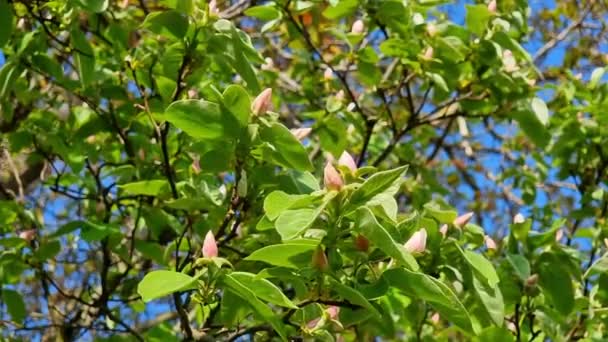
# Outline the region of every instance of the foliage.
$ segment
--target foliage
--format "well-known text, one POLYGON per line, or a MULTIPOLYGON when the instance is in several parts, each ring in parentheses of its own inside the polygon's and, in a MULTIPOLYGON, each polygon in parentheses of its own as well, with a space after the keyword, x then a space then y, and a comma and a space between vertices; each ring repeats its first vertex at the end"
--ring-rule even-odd
POLYGON ((443 1, 357 0, 302 1, 104 0, 36 1, 0 0, 0 47, 4 61, 0 66, 0 314, 1 336, 9 340, 236 340, 244 336, 259 340, 434 340, 599 340, 606 323, 608 267, 605 244, 608 207, 608 118, 603 111, 608 93, 600 48, 605 8, 600 2, 558 4, 554 9, 531 7, 521 0, 444 6, 443 1), (550 51, 574 43, 587 47, 567 49, 560 65, 550 51))

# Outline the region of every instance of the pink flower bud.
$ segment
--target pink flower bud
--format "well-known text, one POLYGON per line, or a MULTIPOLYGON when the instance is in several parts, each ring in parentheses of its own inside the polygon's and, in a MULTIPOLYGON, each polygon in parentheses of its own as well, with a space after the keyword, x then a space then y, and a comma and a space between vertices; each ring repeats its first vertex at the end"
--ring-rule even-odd
POLYGON ((344 151, 341 155, 338 161, 338 165, 345 166, 350 169, 353 173, 357 171, 357 165, 353 158, 348 152, 344 151))
POLYGON ((218 255, 218 247, 214 236, 212 230, 208 231, 205 237, 202 249, 203 256, 206 258, 210 258, 217 257, 218 255))
POLYGON ((198 158, 196 159, 194 159, 191 165, 193 170, 195 174, 199 174, 201 171, 200 162, 198 158))
POLYGON ((429 46, 430 47, 427 47, 423 55, 423 59, 427 60, 431 60, 432 59, 434 54, 434 50, 433 47, 429 46))
POLYGON ((497 4, 496 0, 491 0, 490 3, 488 3, 487 7, 488 11, 492 13, 496 13, 497 8, 497 4))
POLYGON ((290 130, 293 135, 299 140, 303 140, 305 138, 311 133, 312 129, 313 128, 299 128, 295 129, 292 129, 290 130))
POLYGON ((514 224, 520 224, 525 222, 526 220, 524 216, 520 213, 519 213, 514 216, 513 221, 514 224))
POLYGON ((34 229, 29 229, 31 230, 26 230, 19 233, 19 238, 20 238, 27 241, 33 241, 36 236, 36 230, 34 229))
POLYGON ((448 226, 447 224, 443 224, 440 228, 439 230, 441 234, 445 237, 447 235, 448 231, 448 226))
POLYGON ((435 312, 431 317, 431 320, 433 324, 438 324, 440 321, 440 317, 439 313, 435 312))
POLYGON ((340 307, 336 306, 330 306, 325 310, 331 320, 335 320, 338 318, 340 310, 340 307))
POLYGON ((558 229, 555 234, 555 241, 560 242, 563 237, 564 233, 562 229, 558 229))
POLYGON ((352 34, 361 34, 364 32, 365 28, 365 26, 362 20, 358 19, 360 20, 357 20, 352 24, 351 31, 352 34))
POLYGON ((252 103, 251 108, 253 114, 258 116, 266 113, 269 109, 271 105, 272 101, 272 88, 267 88, 257 96, 252 103))
POLYGON ((326 255, 324 251, 321 247, 318 247, 314 252, 312 258, 312 263, 313 267, 319 270, 324 271, 328 269, 328 260, 326 255))
POLYGON ((473 216, 474 214, 474 212, 469 212, 459 216, 453 221, 453 225, 459 228, 466 226, 473 216))
POLYGON ((411 253, 420 253, 424 252, 426 248, 426 244, 427 234, 426 230, 423 228, 414 233, 410 238, 405 244, 404 246, 407 251, 411 253))
POLYGON ((487 234, 484 238, 484 241, 487 249, 490 250, 496 250, 497 248, 496 242, 489 236, 487 234))
POLYGON ((343 90, 339 90, 336 94, 335 96, 336 100, 340 101, 344 100, 344 97, 345 95, 343 90))
POLYGON ((193 89, 189 89, 187 92, 187 94, 189 99, 194 99, 196 98, 198 94, 197 90, 193 89))
POLYGON ((311 329, 315 328, 317 325, 321 320, 320 316, 319 318, 314 319, 308 322, 307 325, 308 328, 311 329))
POLYGON ((219 10, 217 6, 217 1, 215 0, 210 0, 209 3, 208 7, 209 9, 209 13, 212 15, 217 15, 219 14, 219 10))
POLYGON ((515 333, 516 331, 517 333, 517 328, 514 323, 509 321, 506 325, 507 329, 515 333))
POLYGON ((342 188, 344 184, 343 180, 341 176, 336 169, 332 166, 329 161, 324 168, 324 181, 325 187, 329 190, 334 190, 338 191, 342 188))
POLYGON ((325 80, 329 80, 333 79, 333 71, 329 67, 325 69, 324 74, 323 76, 325 80))

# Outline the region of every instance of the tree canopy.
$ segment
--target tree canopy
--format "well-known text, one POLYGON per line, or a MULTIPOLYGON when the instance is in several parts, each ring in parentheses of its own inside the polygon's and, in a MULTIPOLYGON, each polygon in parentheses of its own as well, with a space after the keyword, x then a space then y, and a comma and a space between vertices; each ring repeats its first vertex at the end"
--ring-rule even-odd
POLYGON ((0 337, 9 341, 218 341, 273 340, 367 341, 372 340, 547 341, 600 340, 608 319, 608 88, 605 75, 607 4, 603 1, 566 1, 547 4, 517 0, 481 1, 405 0, 137 0, 0 0, 0 337))

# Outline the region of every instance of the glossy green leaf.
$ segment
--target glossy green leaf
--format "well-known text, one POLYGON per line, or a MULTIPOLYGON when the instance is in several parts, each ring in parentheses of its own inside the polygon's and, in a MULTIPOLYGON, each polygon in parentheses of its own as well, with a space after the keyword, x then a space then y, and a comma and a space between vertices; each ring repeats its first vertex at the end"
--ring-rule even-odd
POLYGON ((480 4, 478 5, 466 5, 466 14, 465 23, 467 28, 478 36, 482 37, 485 30, 492 15, 485 4, 480 4))
POLYGON ((258 299, 254 293, 249 287, 249 286, 243 283, 236 277, 235 278, 231 273, 223 278, 223 282, 232 292, 238 296, 247 304, 252 308, 255 313, 265 322, 269 323, 273 328, 281 337, 285 341, 287 341, 287 337, 284 326, 279 318, 271 309, 258 299))
POLYGON ((99 13, 104 11, 106 10, 108 6, 109 0, 79 0, 81 6, 90 11, 95 13, 99 13))
POLYGON ((242 127, 246 127, 249 121, 251 110, 251 104, 249 96, 245 89, 240 86, 236 85, 229 85, 225 90, 223 94, 223 103, 226 108, 237 118, 242 127))
POLYGON ((304 148, 297 138, 283 125, 279 123, 273 123, 269 125, 260 125, 260 136, 262 140, 270 144, 271 148, 272 149, 267 151, 269 159, 279 165, 287 168, 291 168, 302 171, 308 171, 312 169, 312 165, 304 148))
POLYGON ((281 12, 274 6, 270 5, 263 5, 259 6, 250 7, 243 12, 248 16, 254 17, 266 21, 276 19, 281 16, 281 12))
POLYGON ((524 256, 515 254, 507 254, 507 259, 515 271, 518 277, 524 282, 530 275, 530 266, 528 260, 524 256))
POLYGON ((158 196, 169 191, 170 190, 168 180, 157 179, 159 180, 151 180, 141 181, 119 185, 122 190, 129 194, 135 195, 158 196))
POLYGON ((297 269, 311 266, 312 255, 317 246, 316 244, 291 242, 293 243, 289 243, 267 246, 255 251, 244 259, 245 260, 264 262, 271 265, 297 269))
POLYGON ((270 303, 289 308, 297 309, 298 308, 292 301, 288 299, 278 287, 266 279, 258 278, 255 274, 243 272, 232 272, 230 276, 241 283, 246 285, 258 298, 270 303))
POLYGON ((364 204, 378 194, 390 188, 395 182, 399 182, 407 170, 407 166, 402 166, 392 170, 378 172, 367 179, 365 181, 362 185, 353 192, 350 199, 350 206, 354 209, 364 204))
POLYGON ((356 224, 355 229, 367 238, 375 246, 376 246, 389 256, 395 259, 406 268, 413 270, 417 270, 420 268, 412 255, 406 251, 404 247, 395 242, 387 230, 378 222, 369 208, 365 207, 360 207, 355 213, 353 219, 356 224))
POLYGON ((222 140, 235 136, 238 125, 237 121, 229 115, 224 114, 216 103, 200 100, 181 100, 173 103, 166 109, 163 118, 178 128, 194 138, 202 140, 222 140))
POLYGON ((166 296, 175 292, 187 290, 196 288, 197 279, 179 272, 164 270, 157 270, 149 273, 138 283, 137 291, 144 302, 148 302, 152 300, 166 296))
POLYGON ((142 25, 144 27, 155 33, 168 37, 179 39, 183 38, 187 33, 189 24, 188 19, 182 14, 174 10, 168 10, 170 11, 158 12, 153 12, 147 15, 142 25))
POLYGON ((13 16, 12 9, 7 0, 0 0, 0 22, 3 23, 0 27, 0 49, 9 41, 11 34, 13 30, 13 16))
POLYGON ((469 263, 487 282, 490 287, 494 287, 499 281, 499 279, 495 269, 491 262, 482 255, 469 250, 465 250, 464 255, 466 259, 469 263))
POLYGON ((277 231, 281 236, 284 241, 296 238, 312 225, 317 218, 321 211, 317 209, 296 209, 294 210, 286 210, 279 215, 275 223, 275 227, 277 231))
POLYGON ((79 78, 82 86, 85 87, 89 86, 95 79, 95 58, 93 49, 80 29, 74 27, 71 32, 72 44, 78 50, 74 57, 76 62, 79 78))
POLYGON ((475 333, 469 314, 454 292, 438 280, 425 274, 411 271, 404 269, 392 269, 383 273, 383 277, 387 280, 390 285, 402 291, 409 297, 426 301, 446 319, 453 323, 464 331, 471 334, 475 333))
POLYGON ((336 19, 352 15, 356 11, 358 4, 358 0, 343 0, 332 6, 327 7, 323 12, 323 16, 329 19, 336 19))
POLYGON ((27 311, 25 303, 20 293, 16 291, 4 288, 0 292, 0 300, 5 304, 10 315, 12 320, 13 321, 19 324, 23 323, 23 322, 27 315, 27 311))

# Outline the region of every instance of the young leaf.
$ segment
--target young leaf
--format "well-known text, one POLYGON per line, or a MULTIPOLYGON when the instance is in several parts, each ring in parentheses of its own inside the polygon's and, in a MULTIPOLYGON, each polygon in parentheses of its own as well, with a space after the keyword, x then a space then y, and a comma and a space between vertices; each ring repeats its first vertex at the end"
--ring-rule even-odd
POLYGON ((458 298, 447 286, 436 279, 422 273, 414 272, 404 269, 391 269, 383 273, 383 277, 388 281, 390 285, 402 291, 409 297, 426 301, 439 312, 441 316, 453 323, 464 331, 471 334, 475 333, 469 314, 458 298))
POLYGON ((268 322, 280 336, 285 341, 287 341, 287 337, 284 326, 278 316, 267 306, 257 298, 248 285, 244 284, 230 273, 223 278, 223 282, 232 292, 238 296, 253 309, 255 313, 257 313, 264 322, 268 322))
POLYGON ((379 172, 370 177, 358 188, 352 193, 350 200, 349 205, 354 211, 358 207, 364 204, 378 194, 389 188, 403 176, 407 170, 407 166, 404 166, 391 170, 379 172))
POLYGON ((255 274, 243 272, 233 272, 229 275, 236 280, 244 284, 247 284, 248 288, 259 298, 270 303, 289 308, 296 309, 298 308, 292 301, 288 299, 278 287, 268 280, 262 278, 258 278, 255 274))
POLYGON ((298 269, 310 266, 313 251, 317 248, 317 244, 292 242, 292 243, 281 244, 264 247, 255 251, 243 260, 260 261, 276 266, 280 266, 289 268, 298 269))
POLYGON ((141 296, 143 301, 146 302, 180 291, 192 289, 196 289, 196 284, 197 280, 185 274, 178 272, 166 270, 157 270, 149 273, 142 279, 138 285, 137 292, 141 296))
POLYGON ((395 259, 406 268, 413 270, 418 270, 419 266, 413 256, 406 251, 403 247, 395 242, 387 230, 378 222, 369 208, 365 207, 361 207, 355 212, 353 220, 356 224, 355 229, 368 239, 385 253, 395 259))

